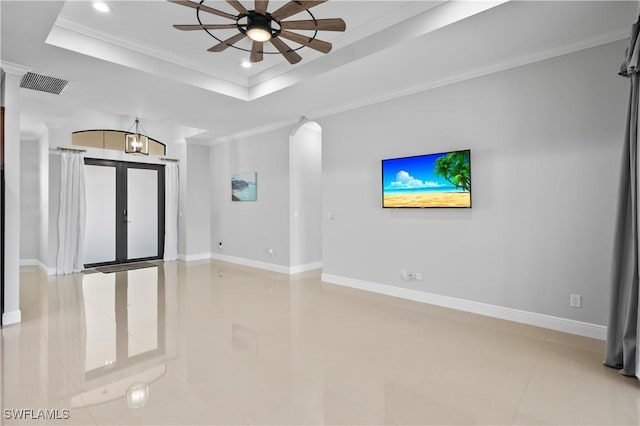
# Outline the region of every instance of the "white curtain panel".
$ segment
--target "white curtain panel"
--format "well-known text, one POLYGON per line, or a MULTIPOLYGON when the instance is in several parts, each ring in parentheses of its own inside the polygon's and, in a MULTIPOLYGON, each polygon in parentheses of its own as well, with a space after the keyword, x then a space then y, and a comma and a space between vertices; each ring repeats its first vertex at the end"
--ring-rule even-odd
POLYGON ((178 221, 179 199, 179 171, 178 164, 174 163, 170 163, 165 166, 165 231, 164 254, 164 261, 170 261, 177 260, 178 256, 178 221))
POLYGON ((639 232, 638 184, 640 180, 638 165, 639 113, 640 109, 640 19, 632 27, 631 36, 619 74, 629 79, 629 97, 623 151, 618 202, 618 213, 616 230, 614 236, 613 265, 612 274, 609 319, 607 330, 607 343, 605 364, 618 369, 623 375, 640 377, 640 356, 638 350, 640 323, 640 278, 638 274, 640 245, 639 232))
POLYGON ((60 208, 58 224, 59 237, 57 261, 57 275, 77 273, 83 271, 83 259, 86 213, 86 196, 84 166, 84 156, 79 153, 65 153, 61 153, 61 175, 60 198, 60 208))

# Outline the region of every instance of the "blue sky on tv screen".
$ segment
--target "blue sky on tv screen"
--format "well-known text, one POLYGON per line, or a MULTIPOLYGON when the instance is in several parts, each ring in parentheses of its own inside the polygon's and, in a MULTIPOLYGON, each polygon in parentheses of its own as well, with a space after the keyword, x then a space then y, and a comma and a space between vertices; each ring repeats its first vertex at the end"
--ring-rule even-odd
POLYGON ((451 187, 453 186, 442 177, 434 174, 434 165, 436 160, 441 157, 447 155, 447 153, 420 156, 394 159, 383 160, 383 185, 385 190, 405 190, 428 189, 435 189, 439 187, 451 187))

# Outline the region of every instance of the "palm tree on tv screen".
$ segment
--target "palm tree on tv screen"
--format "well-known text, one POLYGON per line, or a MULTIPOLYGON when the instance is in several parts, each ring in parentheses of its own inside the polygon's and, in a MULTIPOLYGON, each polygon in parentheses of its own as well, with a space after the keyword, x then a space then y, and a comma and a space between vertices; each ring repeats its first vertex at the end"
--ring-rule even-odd
POLYGON ((469 151, 461 151, 457 152, 451 152, 439 158, 435 161, 434 173, 442 177, 457 188, 461 188, 466 191, 470 192, 471 181, 470 176, 470 164, 469 151))

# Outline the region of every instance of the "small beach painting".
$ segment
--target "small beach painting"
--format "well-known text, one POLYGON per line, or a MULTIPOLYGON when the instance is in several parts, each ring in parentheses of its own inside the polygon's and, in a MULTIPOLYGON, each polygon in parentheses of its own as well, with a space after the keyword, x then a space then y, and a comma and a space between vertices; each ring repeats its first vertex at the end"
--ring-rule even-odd
POLYGON ((232 195, 232 201, 257 201, 257 172, 249 172, 245 173, 232 175, 231 181, 232 195))
POLYGON ((471 208, 471 177, 470 154, 469 150, 392 159, 382 160, 383 198, 383 208, 413 208, 450 207, 471 208))

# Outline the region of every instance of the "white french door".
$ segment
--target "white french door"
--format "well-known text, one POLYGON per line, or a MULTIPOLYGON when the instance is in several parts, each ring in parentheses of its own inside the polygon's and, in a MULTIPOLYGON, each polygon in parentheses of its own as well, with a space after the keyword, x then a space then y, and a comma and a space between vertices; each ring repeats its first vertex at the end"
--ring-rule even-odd
POLYGON ((164 237, 164 166, 160 165, 122 162, 109 160, 85 159, 85 167, 87 202, 87 223, 85 235, 85 266, 93 266, 162 258, 164 237))
POLYGON ((86 221, 84 255, 84 264, 96 264, 116 261, 116 218, 115 214, 116 208, 116 167, 110 167, 85 164, 86 204, 86 221))
POLYGON ((159 209, 158 202, 158 169, 149 169, 127 168, 127 254, 130 259, 146 258, 159 256, 158 213, 159 209))

